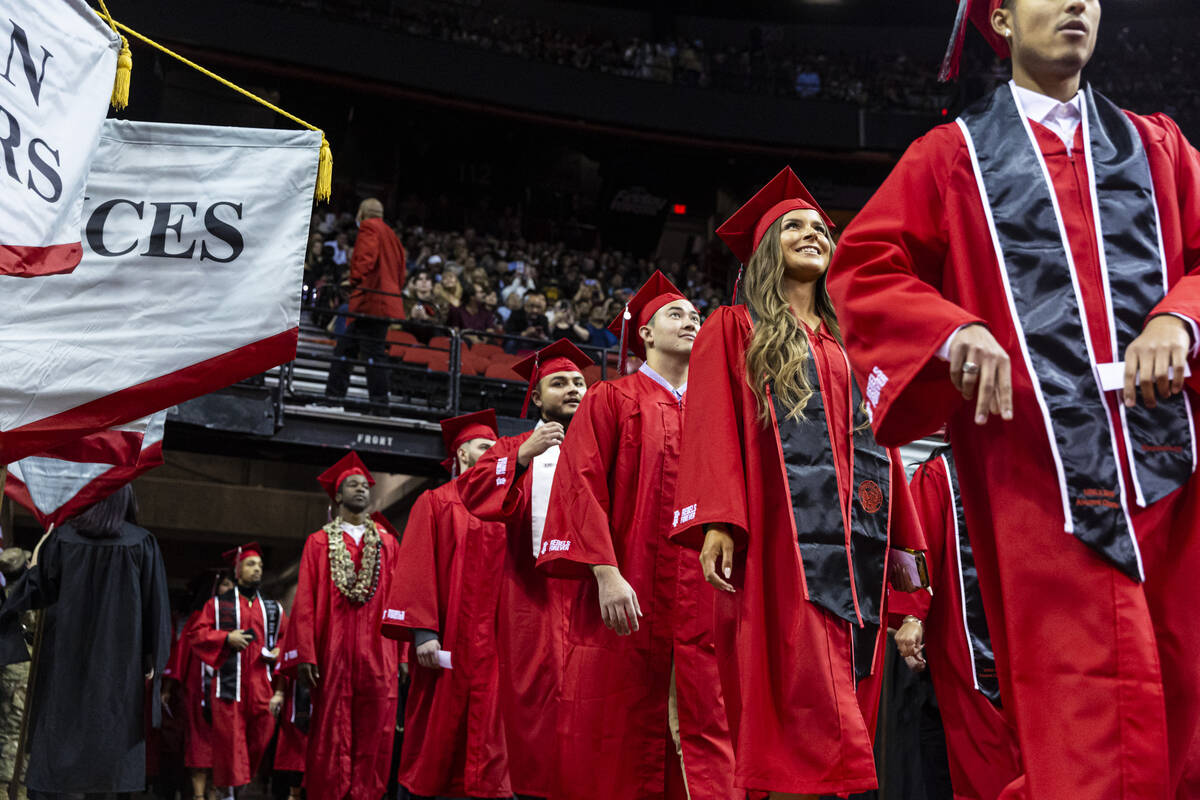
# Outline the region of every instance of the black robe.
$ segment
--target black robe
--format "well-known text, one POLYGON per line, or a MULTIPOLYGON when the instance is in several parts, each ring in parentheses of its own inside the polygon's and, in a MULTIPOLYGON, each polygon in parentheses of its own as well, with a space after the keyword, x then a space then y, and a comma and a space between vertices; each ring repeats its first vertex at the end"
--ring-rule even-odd
POLYGON ((140 792, 145 786, 145 672, 152 665, 155 675, 152 698, 158 698, 158 681, 167 661, 171 638, 165 571, 156 539, 146 530, 124 522, 118 537, 91 538, 80 535, 68 524, 56 530, 43 544, 36 565, 11 587, 0 613, 4 621, 25 610, 43 608, 43 635, 31 710, 27 788, 43 792, 140 792))

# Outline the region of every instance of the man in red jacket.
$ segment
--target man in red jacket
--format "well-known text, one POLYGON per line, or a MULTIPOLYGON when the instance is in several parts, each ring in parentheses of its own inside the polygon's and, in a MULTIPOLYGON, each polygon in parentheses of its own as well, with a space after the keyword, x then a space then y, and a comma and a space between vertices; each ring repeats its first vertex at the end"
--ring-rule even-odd
POLYGON ((365 360, 370 403, 373 411, 385 411, 388 401, 388 371, 386 367, 386 337, 390 320, 405 318, 401 292, 405 279, 405 253, 397 236, 384 220, 382 203, 374 198, 368 198, 361 203, 356 217, 359 229, 350 264, 351 295, 349 301, 349 311, 356 315, 349 320, 345 332, 336 345, 325 391, 327 398, 338 399, 346 396, 351 369, 350 358, 365 360))

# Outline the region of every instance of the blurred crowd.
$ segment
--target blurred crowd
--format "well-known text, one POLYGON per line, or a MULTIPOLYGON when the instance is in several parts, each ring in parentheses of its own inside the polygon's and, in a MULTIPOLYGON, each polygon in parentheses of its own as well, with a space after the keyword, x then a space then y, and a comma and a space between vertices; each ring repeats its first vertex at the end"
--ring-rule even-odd
MULTIPOLYGON (((539 339, 564 339, 605 349, 619 343, 606 326, 617 317, 631 294, 655 269, 660 269, 691 296, 704 316, 727 300, 724 293, 705 277, 698 264, 656 263, 618 251, 576 251, 559 242, 527 242, 518 235, 483 234, 473 229, 458 231, 433 231, 417 225, 393 225, 406 251, 406 280, 402 291, 406 318, 410 322, 449 326, 471 331, 539 339)), ((340 334, 338 309, 346 303, 350 260, 355 236, 354 218, 349 213, 314 215, 305 267, 306 300, 314 323, 340 334)), ((466 334, 468 341, 482 338, 466 334)))

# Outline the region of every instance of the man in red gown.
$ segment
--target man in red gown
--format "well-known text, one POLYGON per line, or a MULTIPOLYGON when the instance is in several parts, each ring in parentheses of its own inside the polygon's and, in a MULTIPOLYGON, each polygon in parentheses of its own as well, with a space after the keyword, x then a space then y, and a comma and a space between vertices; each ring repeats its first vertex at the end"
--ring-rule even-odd
POLYGON ((337 507, 335 519, 307 538, 303 550, 289 636, 285 642, 281 666, 311 690, 312 704, 305 788, 311 800, 378 800, 387 787, 398 700, 399 652, 395 642, 380 635, 381 620, 396 565, 397 542, 381 515, 368 515, 372 477, 354 451, 349 453, 317 478, 337 507))
POLYGON ((893 592, 889 595, 890 615, 899 629, 896 638, 901 654, 928 664, 945 733, 947 755, 955 800, 995 800, 1023 771, 1014 732, 1001 710, 999 688, 988 623, 984 613, 975 559, 958 490, 958 479, 949 447, 939 449, 914 472, 911 487, 928 546, 926 554, 932 592, 893 592), (924 644, 924 659, 916 649, 924 644))
POLYGON ((594 385, 584 399, 566 435, 552 492, 539 566, 553 574, 581 579, 566 587, 566 646, 557 738, 545 747, 547 756, 570 766, 570 777, 555 794, 556 800, 691 798, 695 800, 728 800, 738 796, 733 785, 733 757, 713 646, 714 591, 707 585, 694 553, 669 541, 690 352, 701 322, 694 306, 658 271, 631 300, 611 327, 644 363, 636 373, 594 385))
POLYGON ((223 554, 231 563, 236 582, 235 587, 209 600, 189 632, 189 641, 194 655, 213 669, 207 697, 212 717, 211 733, 213 781, 216 786, 233 788, 248 784, 256 773, 274 732, 278 703, 274 696, 274 668, 280 654, 279 641, 286 628, 286 616, 278 602, 263 598, 258 590, 264 572, 260 547, 253 542, 223 554))
POLYGON ((928 435, 947 420, 958 458, 958 477, 995 649, 1004 712, 1017 731, 1027 787, 1014 784, 1005 797, 1025 791, 1033 798, 1184 798, 1183 774, 1200 721, 1200 645, 1194 611, 1200 596, 1200 485, 1195 477, 1196 321, 1200 319, 1200 157, 1168 117, 1124 113, 1080 80, 1093 51, 1101 12, 1097 0, 990 0, 977 15, 998 50, 1013 55, 1013 81, 914 144, 841 239, 828 284, 847 331, 846 346, 866 391, 878 440, 894 445, 928 435))
POLYGON ((413 643, 416 664, 411 667, 411 682, 405 706, 405 735, 400 758, 398 782, 414 795, 485 798, 512 797, 505 737, 500 715, 500 681, 495 632, 500 576, 496 566, 504 560, 504 525, 480 521, 464 507, 458 488, 466 474, 498 437, 495 411, 487 410, 441 421, 448 466, 454 479, 438 488, 421 493, 411 510, 398 555, 398 564, 384 616, 383 635, 413 643))
POLYGON ((563 338, 514 365, 514 371, 530 383, 527 396, 539 410, 540 422, 531 432, 500 439, 460 481, 457 488, 468 510, 483 520, 505 523, 505 533, 497 631, 501 684, 501 713, 506 733, 512 788, 519 796, 554 797, 555 761, 546 755, 556 736, 556 713, 563 662, 563 618, 561 581, 536 570, 536 559, 541 547, 554 474, 566 428, 587 391, 582 370, 592 362, 587 355, 563 338))
MULTIPOLYGON (((208 797, 208 782, 212 768, 212 728, 208 694, 213 669, 196 657, 191 646, 191 634, 205 612, 202 606, 189 616, 173 646, 164 674, 163 706, 169 705, 170 695, 176 691, 181 693, 181 702, 177 705, 182 711, 184 730, 184 765, 189 770, 194 800, 208 797)), ((220 596, 233 589, 235 583, 228 574, 223 573, 212 578, 212 596, 220 596)))

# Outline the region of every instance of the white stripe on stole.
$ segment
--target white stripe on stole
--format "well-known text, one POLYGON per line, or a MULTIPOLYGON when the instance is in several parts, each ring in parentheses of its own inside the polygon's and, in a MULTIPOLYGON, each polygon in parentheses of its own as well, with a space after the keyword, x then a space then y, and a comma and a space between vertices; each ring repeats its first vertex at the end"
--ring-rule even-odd
POLYGON ((963 624, 964 636, 970 663, 974 688, 982 693, 977 673, 974 650, 968 621, 967 600, 961 557, 961 534, 958 522, 958 509, 959 501, 955 494, 953 477, 950 473, 951 465, 945 455, 939 456, 946 470, 947 489, 951 507, 955 543, 954 556, 960 591, 960 607, 963 624))

